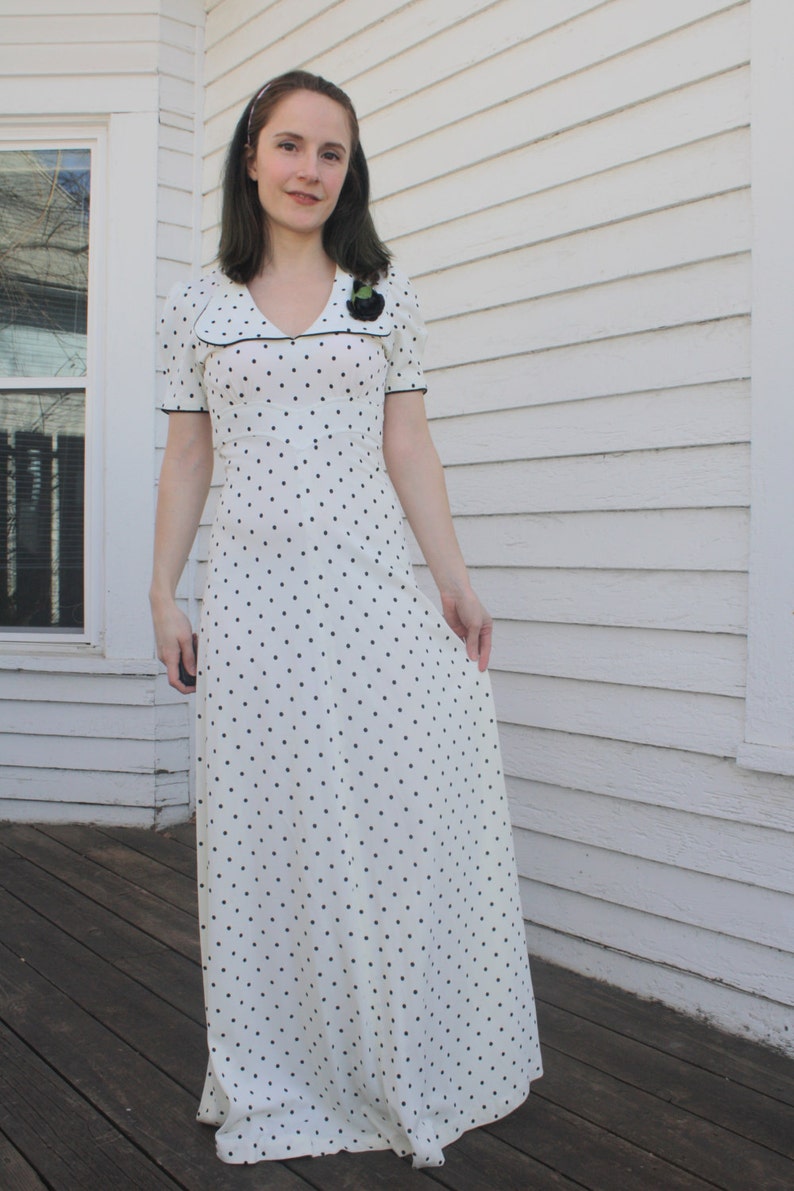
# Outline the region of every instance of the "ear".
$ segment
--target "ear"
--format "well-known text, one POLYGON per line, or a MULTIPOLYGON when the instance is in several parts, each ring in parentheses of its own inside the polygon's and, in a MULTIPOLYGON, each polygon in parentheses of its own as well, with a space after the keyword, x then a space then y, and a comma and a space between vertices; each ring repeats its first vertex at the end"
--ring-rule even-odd
POLYGON ((243 149, 244 156, 244 160, 247 173, 250 179, 256 181, 258 176, 256 161, 256 155, 254 150, 251 146, 247 145, 243 149))

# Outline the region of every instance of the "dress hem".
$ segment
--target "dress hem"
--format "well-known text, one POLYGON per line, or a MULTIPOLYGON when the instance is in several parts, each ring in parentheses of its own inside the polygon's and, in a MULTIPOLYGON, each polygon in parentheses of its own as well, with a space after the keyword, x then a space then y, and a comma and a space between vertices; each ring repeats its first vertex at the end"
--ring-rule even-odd
MULTIPOLYGON (((359 1153, 391 1150, 400 1158, 411 1158, 415 1168, 440 1166, 444 1164, 443 1150, 469 1132, 503 1119, 522 1106, 531 1094, 531 1084, 543 1074, 541 1069, 532 1075, 526 1088, 517 1098, 512 1098, 497 1112, 468 1123, 447 1124, 443 1131, 436 1132, 436 1140, 433 1149, 442 1152, 440 1161, 417 1161, 418 1155, 408 1145, 397 1147, 382 1134, 369 1137, 363 1136, 356 1140, 336 1145, 318 1141, 315 1147, 293 1146, 285 1145, 284 1140, 267 1145, 268 1152, 255 1157, 242 1156, 242 1152, 251 1148, 241 1143, 239 1149, 240 1157, 220 1153, 220 1145, 216 1146, 217 1158, 228 1165, 255 1165, 261 1162, 290 1160, 301 1158, 331 1156, 340 1152, 359 1153)), ((202 1125, 218 1128, 224 1121, 209 1121, 196 1116, 202 1125)))

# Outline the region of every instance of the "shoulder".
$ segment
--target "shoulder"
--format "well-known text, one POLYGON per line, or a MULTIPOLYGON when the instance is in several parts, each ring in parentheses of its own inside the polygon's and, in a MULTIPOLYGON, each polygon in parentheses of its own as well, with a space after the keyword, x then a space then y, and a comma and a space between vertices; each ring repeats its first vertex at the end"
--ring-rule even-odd
POLYGON ((415 287, 407 275, 398 267, 390 266, 375 288, 383 294, 385 302, 385 314, 391 323, 395 332, 400 333, 410 332, 424 334, 424 321, 415 287))
POLYGON ((220 270, 215 270, 195 280, 176 282, 171 288, 164 302, 162 319, 163 323, 187 322, 192 325, 214 296, 223 285, 227 284, 228 280, 220 270))
POLYGON ((390 265, 385 274, 378 283, 376 288, 382 291, 387 301, 397 307, 401 305, 418 306, 418 299, 413 284, 406 274, 396 266, 390 265))
POLYGON ((218 270, 196 280, 176 282, 171 288, 162 307, 158 339, 158 368, 168 373, 173 371, 202 365, 206 353, 196 334, 196 323, 215 295, 227 281, 225 275, 218 270))
POLYGON ((385 301, 385 310, 397 335, 410 338, 414 342, 424 345, 426 329, 417 294, 412 282, 404 272, 396 267, 390 266, 387 273, 376 288, 383 292, 385 301))
POLYGON ((385 314, 390 324, 391 330, 387 354, 390 365, 386 380, 386 392, 402 392, 416 390, 425 391, 421 360, 427 337, 426 329, 413 284, 399 268, 391 266, 376 288, 383 293, 385 301, 385 314))

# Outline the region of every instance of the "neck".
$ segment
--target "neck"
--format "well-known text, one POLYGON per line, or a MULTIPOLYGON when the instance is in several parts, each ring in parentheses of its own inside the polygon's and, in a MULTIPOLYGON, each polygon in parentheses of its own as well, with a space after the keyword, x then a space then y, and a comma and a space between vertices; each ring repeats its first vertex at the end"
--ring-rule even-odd
POLYGON ((288 274, 294 277, 309 274, 315 274, 321 269, 330 273, 335 267, 323 248, 321 232, 310 237, 296 235, 282 229, 271 229, 269 257, 263 269, 263 274, 278 275, 288 274))

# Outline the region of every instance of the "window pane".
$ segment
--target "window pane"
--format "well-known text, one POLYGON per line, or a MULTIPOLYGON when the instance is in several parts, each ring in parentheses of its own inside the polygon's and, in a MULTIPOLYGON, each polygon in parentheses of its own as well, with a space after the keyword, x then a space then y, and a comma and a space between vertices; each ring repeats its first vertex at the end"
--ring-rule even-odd
POLYGON ((90 154, 88 149, 0 151, 0 375, 10 377, 69 377, 86 375, 86 340, 90 154))
POLYGON ((80 630, 83 626, 84 429, 84 392, 47 390, 39 392, 0 391, 0 627, 54 628, 80 630))

